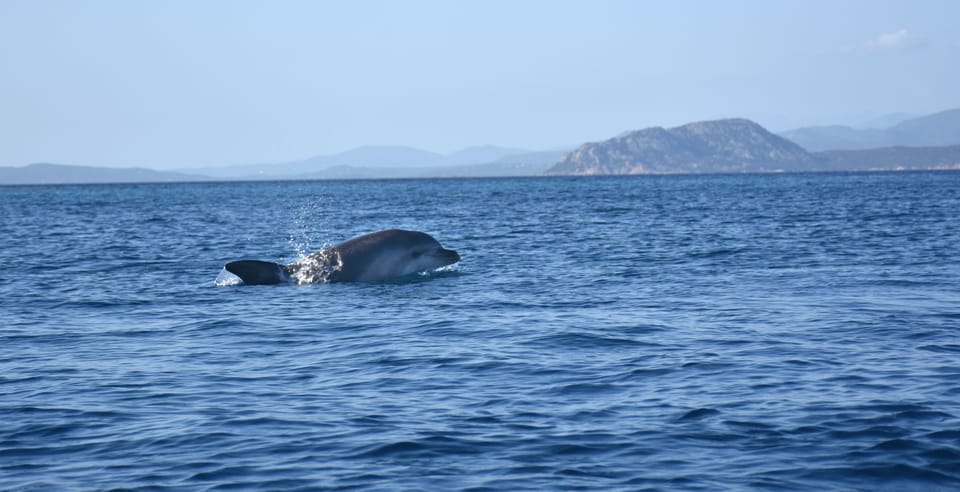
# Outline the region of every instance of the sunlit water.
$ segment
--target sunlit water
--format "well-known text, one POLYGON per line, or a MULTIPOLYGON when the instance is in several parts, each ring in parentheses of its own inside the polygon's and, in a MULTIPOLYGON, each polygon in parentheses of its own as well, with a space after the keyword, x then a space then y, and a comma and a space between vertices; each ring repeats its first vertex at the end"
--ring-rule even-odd
POLYGON ((960 484, 960 173, 935 173, 449 180, 19 187, 0 187, 0 489, 267 489, 490 490, 599 489, 648 490, 958 490, 960 484), (393 227, 426 231, 464 257, 453 269, 387 283, 256 286, 232 285, 221 265, 242 258, 285 262, 355 235, 393 227))

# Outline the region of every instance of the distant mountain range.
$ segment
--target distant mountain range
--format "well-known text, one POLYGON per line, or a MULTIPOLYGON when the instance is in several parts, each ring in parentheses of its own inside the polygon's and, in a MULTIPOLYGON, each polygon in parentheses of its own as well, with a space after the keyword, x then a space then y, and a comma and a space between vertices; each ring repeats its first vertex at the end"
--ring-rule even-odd
MULTIPOLYGON (((884 147, 875 149, 810 152, 786 138, 771 133, 756 123, 743 119, 728 119, 693 123, 670 129, 656 127, 626 133, 602 142, 588 143, 565 155, 561 161, 547 171, 547 175, 612 175, 635 174, 723 173, 871 170, 960 169, 960 145, 936 147, 884 147)), ((896 125, 905 128, 916 128, 906 122, 896 125)))
POLYGON ((38 163, 22 167, 0 167, 0 184, 75 184, 108 183, 168 182, 202 181, 211 179, 205 176, 174 172, 166 172, 143 168, 111 168, 38 163))
POLYGON ((564 156, 562 160, 545 173, 552 175, 598 175, 737 172, 802 171, 812 168, 817 160, 797 144, 769 132, 759 125, 746 119, 728 119, 693 123, 670 129, 655 127, 626 133, 602 142, 585 144, 564 156))
POLYGON ((865 129, 881 129, 890 127, 908 119, 912 119, 921 116, 921 115, 900 112, 898 113, 892 113, 872 118, 853 126, 854 128, 865 129))
POLYGON ((316 156, 303 160, 280 163, 246 165, 193 169, 188 171, 218 178, 239 179, 275 179, 339 177, 370 177, 382 172, 384 177, 410 177, 423 175, 425 169, 438 168, 456 174, 456 167, 492 164, 504 158, 532 154, 529 150, 488 145, 471 147, 446 155, 404 146, 366 146, 331 155, 316 156))
POLYGON ((332 155, 323 155, 291 162, 215 167, 168 172, 141 168, 113 168, 48 164, 34 164, 23 167, 0 167, 0 184, 108 183, 231 180, 371 179, 378 178, 473 177, 507 176, 720 173, 924 169, 960 169, 960 108, 925 116, 890 115, 877 121, 894 123, 886 128, 856 128, 844 126, 807 127, 775 135, 754 122, 744 119, 732 119, 698 122, 668 129, 656 127, 624 132, 606 141, 583 144, 574 150, 532 152, 528 150, 488 145, 467 148, 446 155, 403 146, 367 146, 332 155))
POLYGON ((472 147, 446 155, 400 146, 370 146, 355 149, 342 153, 283 163, 206 168, 169 172, 138 168, 114 168, 52 164, 34 164, 23 167, 0 167, 0 184, 52 184, 207 181, 216 180, 289 180, 324 179, 366 179, 452 177, 531 176, 541 174, 563 156, 564 151, 532 152, 524 149, 490 146, 472 147))
MULTIPOLYGON (((547 171, 547 175, 589 175, 770 172, 917 169, 960 169, 960 145, 936 147, 883 147, 873 149, 811 152, 783 137, 771 133, 756 123, 741 118, 693 123, 669 129, 659 127, 629 132, 602 142, 585 144, 564 156, 562 160, 547 171)), ((896 124, 899 134, 906 135, 910 129, 924 128, 924 124, 911 123, 921 118, 896 124)), ((960 136, 954 141, 960 143, 960 136)))
POLYGON ((877 128, 859 129, 841 125, 806 127, 779 133, 779 135, 793 141, 809 151, 814 152, 830 150, 856 150, 898 146, 921 147, 960 145, 960 109, 953 109, 929 115, 906 119, 886 128, 877 128))
POLYGON ((462 177, 500 177, 533 176, 542 174, 563 156, 563 151, 545 151, 503 156, 495 161, 482 164, 455 165, 441 165, 429 167, 366 167, 347 165, 329 167, 317 172, 297 175, 295 179, 378 179, 401 178, 462 177))
POLYGON ((905 147, 901 146, 859 150, 837 150, 820 152, 814 154, 828 164, 831 170, 842 171, 867 170, 960 170, 960 145, 952 146, 924 147, 905 147))

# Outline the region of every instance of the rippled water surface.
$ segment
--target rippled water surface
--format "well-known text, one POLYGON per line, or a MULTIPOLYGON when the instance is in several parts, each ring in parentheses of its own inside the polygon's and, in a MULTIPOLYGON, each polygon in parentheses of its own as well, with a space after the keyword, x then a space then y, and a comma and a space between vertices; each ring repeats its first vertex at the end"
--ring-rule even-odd
POLYGON ((0 187, 0 489, 259 489, 499 490, 590 489, 657 490, 958 490, 960 474, 960 173, 933 173, 385 181, 0 187), (231 285, 221 266, 242 257, 285 262, 352 236, 394 226, 425 231, 464 257, 453 269, 387 283, 256 286, 231 285))

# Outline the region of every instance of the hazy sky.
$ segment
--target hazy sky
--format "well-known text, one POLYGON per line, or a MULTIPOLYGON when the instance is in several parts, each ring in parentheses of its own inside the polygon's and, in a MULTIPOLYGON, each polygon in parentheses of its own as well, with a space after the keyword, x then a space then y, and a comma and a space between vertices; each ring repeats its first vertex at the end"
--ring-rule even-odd
POLYGON ((0 166, 19 166, 34 162, 170 168, 295 160, 369 144, 403 144, 443 153, 482 143, 547 150, 607 138, 625 130, 731 116, 749 117, 775 131, 809 124, 856 123, 896 111, 922 114, 960 106, 960 1, 944 1, 558 1, 330 1, 0 1, 0 166))

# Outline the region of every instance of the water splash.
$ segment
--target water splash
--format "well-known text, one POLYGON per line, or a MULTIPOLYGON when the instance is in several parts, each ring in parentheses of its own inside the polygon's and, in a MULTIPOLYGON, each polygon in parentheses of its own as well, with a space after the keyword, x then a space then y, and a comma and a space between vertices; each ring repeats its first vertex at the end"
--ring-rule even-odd
MULTIPOLYGON (((294 213, 292 221, 292 229, 288 237, 288 242, 291 248, 295 253, 295 257, 299 260, 304 259, 318 248, 311 247, 311 244, 316 244, 325 231, 321 228, 317 228, 317 224, 324 224, 324 207, 314 202, 300 207, 294 213)), ((324 242, 322 247, 325 248, 329 246, 328 242, 324 242)))
POLYGON ((305 257, 298 261, 288 266, 290 277, 293 282, 298 285, 303 285, 317 283, 329 283, 333 275, 342 269, 343 263, 339 252, 329 248, 324 248, 318 252, 305 257))

